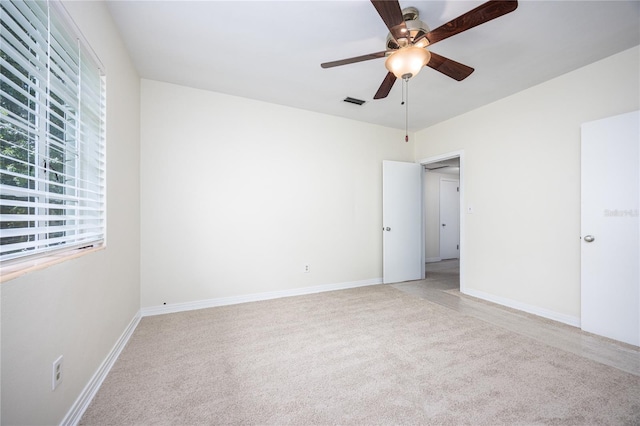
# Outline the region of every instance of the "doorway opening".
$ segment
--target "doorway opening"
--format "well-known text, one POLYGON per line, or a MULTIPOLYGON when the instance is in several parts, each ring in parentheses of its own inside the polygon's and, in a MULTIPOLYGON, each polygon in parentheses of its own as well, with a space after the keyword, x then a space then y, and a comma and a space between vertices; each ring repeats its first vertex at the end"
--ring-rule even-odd
POLYGON ((425 278, 431 288, 447 291, 462 291, 464 286, 461 274, 463 259, 462 237, 463 232, 462 213, 462 192, 463 155, 462 151, 441 156, 425 159, 420 162, 423 168, 423 217, 425 265, 425 278))

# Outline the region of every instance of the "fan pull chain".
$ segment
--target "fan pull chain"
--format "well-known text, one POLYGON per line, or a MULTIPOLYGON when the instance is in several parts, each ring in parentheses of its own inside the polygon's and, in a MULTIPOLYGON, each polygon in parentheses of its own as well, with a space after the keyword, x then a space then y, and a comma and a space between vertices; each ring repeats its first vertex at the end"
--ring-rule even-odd
POLYGON ((408 123, 409 107, 409 103, 408 96, 409 92, 408 83, 409 79, 405 78, 404 80, 403 78, 403 102, 402 102, 405 106, 405 142, 409 142, 408 129, 408 123), (406 89, 406 95, 404 92, 406 89))

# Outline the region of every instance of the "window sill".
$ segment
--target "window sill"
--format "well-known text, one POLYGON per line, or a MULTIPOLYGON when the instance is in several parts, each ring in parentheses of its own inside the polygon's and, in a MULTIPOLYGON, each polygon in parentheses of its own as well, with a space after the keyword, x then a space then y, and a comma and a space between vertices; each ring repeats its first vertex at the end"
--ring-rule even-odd
POLYGON ((0 283, 4 283, 31 272, 44 269, 63 262, 81 257, 87 254, 96 252, 104 249, 105 245, 104 244, 92 248, 69 250, 34 259, 27 260, 10 265, 2 267, 0 273, 0 283))

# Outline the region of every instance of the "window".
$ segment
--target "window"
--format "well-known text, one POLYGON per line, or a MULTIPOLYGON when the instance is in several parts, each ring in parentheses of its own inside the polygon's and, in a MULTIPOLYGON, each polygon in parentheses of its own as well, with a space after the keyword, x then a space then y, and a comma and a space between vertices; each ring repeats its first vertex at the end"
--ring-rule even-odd
POLYGON ((56 250, 73 249, 102 244, 105 233, 105 93, 103 68, 58 1, 4 1, 0 3, 0 84, 1 88, 0 113, 0 260, 3 264, 10 260, 51 253, 56 250))

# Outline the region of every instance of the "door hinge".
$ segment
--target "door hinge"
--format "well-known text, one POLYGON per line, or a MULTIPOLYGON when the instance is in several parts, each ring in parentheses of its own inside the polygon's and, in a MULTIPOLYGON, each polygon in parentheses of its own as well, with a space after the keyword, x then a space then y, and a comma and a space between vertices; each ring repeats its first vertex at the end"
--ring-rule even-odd
POLYGON ((459 192, 459 187, 457 187, 457 192, 459 192))
POLYGON ((459 249, 459 243, 456 248, 457 248, 458 251, 459 249))

